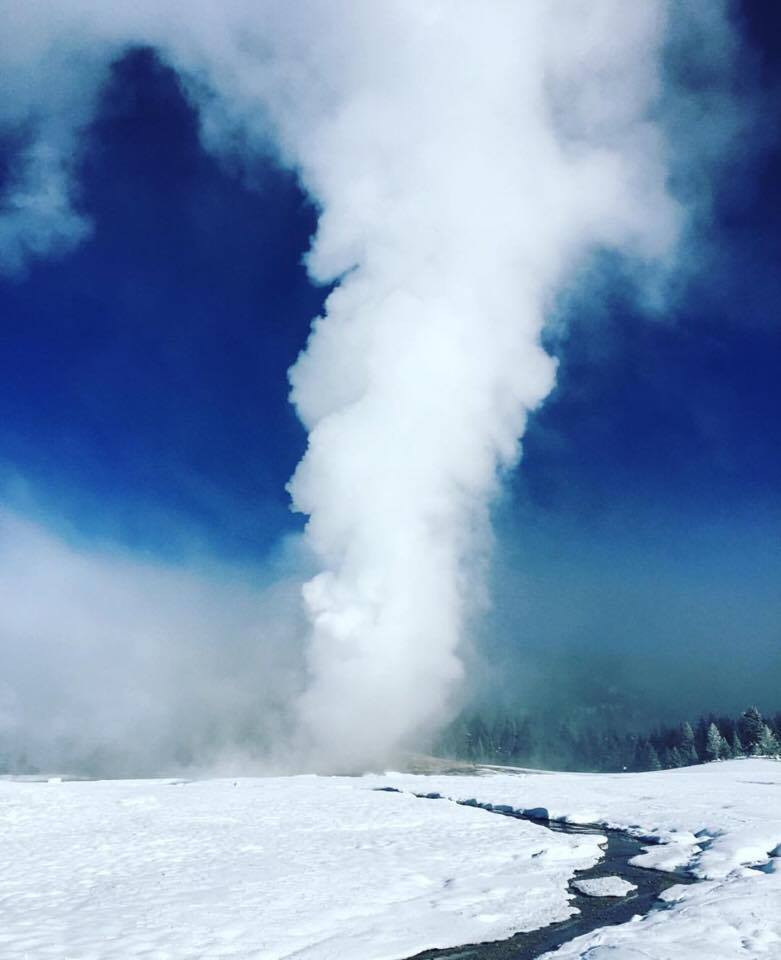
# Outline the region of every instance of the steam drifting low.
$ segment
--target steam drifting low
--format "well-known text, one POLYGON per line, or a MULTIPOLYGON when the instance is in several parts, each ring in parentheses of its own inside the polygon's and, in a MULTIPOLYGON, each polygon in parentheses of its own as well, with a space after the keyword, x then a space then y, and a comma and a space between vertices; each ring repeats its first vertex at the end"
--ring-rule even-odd
MULTIPOLYGON (((321 570, 302 590, 309 623, 306 688, 297 703, 297 745, 308 763, 354 768, 381 761, 441 720, 459 686, 468 622, 482 599, 481 569, 490 547, 489 508, 505 470, 517 463, 527 417, 554 386, 555 364, 539 345, 543 326, 555 292, 596 248, 615 248, 647 269, 672 263, 685 213, 668 191, 672 151, 657 120, 663 88, 661 59, 671 14, 664 0, 630 4, 615 0, 493 0, 483 3, 395 0, 367 4, 342 0, 187 2, 168 0, 111 6, 96 0, 50 0, 26 6, 3 1, 2 82, 10 92, 0 121, 32 131, 10 183, 6 216, 0 218, 0 268, 19 270, 28 258, 61 251, 85 237, 90 227, 79 214, 72 164, 108 65, 130 45, 152 45, 175 69, 201 116, 203 145, 250 173, 254 157, 271 153, 296 172, 321 214, 306 265, 314 282, 336 284, 290 376, 293 403, 309 434, 308 448, 289 485, 294 508, 309 516, 306 537, 321 570)), ((677 5, 677 24, 722 25, 716 6, 677 5)))

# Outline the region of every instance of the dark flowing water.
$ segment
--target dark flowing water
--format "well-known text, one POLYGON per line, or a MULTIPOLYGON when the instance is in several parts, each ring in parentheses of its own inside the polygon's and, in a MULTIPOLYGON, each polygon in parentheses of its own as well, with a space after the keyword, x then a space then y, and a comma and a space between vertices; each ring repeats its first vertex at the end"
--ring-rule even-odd
MULTIPOLYGON (((656 899, 666 889, 677 884, 695 883, 695 878, 684 872, 672 873, 643 869, 628 862, 642 852, 644 847, 656 841, 650 837, 636 838, 620 831, 605 829, 598 826, 577 826, 547 819, 547 811, 542 809, 521 813, 504 806, 495 806, 468 799, 457 803, 481 808, 493 813, 533 822, 553 831, 569 834, 593 834, 606 836, 607 842, 602 859, 591 868, 575 872, 575 880, 613 876, 619 876, 638 888, 623 898, 588 897, 571 888, 574 898, 571 903, 580 911, 568 919, 533 931, 520 933, 506 940, 422 951, 409 960, 531 960, 573 939, 601 927, 627 922, 634 916, 647 914, 651 909, 665 906, 656 899)), ((438 794, 417 795, 422 799, 444 799, 438 794)), ((393 788, 378 788, 390 792, 400 792, 393 788)))

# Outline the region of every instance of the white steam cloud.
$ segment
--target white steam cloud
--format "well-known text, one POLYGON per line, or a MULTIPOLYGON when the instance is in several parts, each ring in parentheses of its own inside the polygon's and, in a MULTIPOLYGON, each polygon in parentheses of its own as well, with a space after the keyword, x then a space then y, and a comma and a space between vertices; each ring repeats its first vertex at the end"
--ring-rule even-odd
POLYGON ((0 510, 0 766, 23 771, 28 764, 47 771, 66 770, 102 775, 168 774, 192 768, 273 767, 289 762, 283 751, 275 749, 287 734, 288 702, 296 696, 300 683, 299 581, 289 574, 299 547, 291 542, 276 560, 277 578, 271 585, 248 581, 247 573, 196 567, 176 569, 111 550, 74 544, 8 512, 0 510))
POLYGON ((662 54, 672 16, 679 35, 693 21, 724 31, 719 6, 613 0, 426 0, 223 1, 144 0, 122 5, 90 0, 42 0, 34 5, 0 2, 4 23, 2 81, 11 84, 13 111, 0 117, 30 139, 12 179, 0 232, 0 266, 17 270, 29 254, 43 254, 80 240, 87 227, 72 207, 74 155, 109 63, 131 44, 151 44, 176 70, 201 119, 204 145, 250 172, 254 157, 271 152, 296 171, 321 214, 306 265, 315 281, 337 283, 291 375, 293 402, 309 433, 308 449, 289 486, 295 508, 310 516, 306 536, 322 568, 303 590, 310 626, 307 687, 298 704, 299 744, 311 761, 346 768, 381 760, 439 721, 458 687, 468 621, 480 596, 481 563, 490 546, 489 509, 504 471, 517 462, 527 417, 554 387, 555 365, 539 344, 550 302, 567 277, 596 248, 615 248, 645 267, 670 265, 680 236, 685 213, 667 189, 675 157, 662 129, 662 54))

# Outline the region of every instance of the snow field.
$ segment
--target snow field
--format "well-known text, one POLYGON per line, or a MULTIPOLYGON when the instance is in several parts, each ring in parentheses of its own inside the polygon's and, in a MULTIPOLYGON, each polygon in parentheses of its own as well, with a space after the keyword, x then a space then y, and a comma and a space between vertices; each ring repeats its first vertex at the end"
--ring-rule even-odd
POLYGON ((374 791, 365 779, 297 777, 190 782, 144 781, 37 783, 0 782, 0 836, 2 840, 0 955, 4 960, 93 960, 250 958, 277 960, 288 957, 381 960, 408 956, 426 947, 500 938, 568 917, 573 912, 566 886, 575 869, 591 866, 600 856, 599 837, 555 835, 543 828, 444 802, 425 802, 409 796, 374 791))
POLYGON ((430 792, 518 809, 546 808, 552 816, 578 823, 599 822, 662 841, 637 859, 645 865, 679 867, 687 864, 704 882, 666 891, 667 907, 634 922, 598 930, 558 949, 556 960, 781 960, 781 764, 770 760, 741 760, 657 773, 597 775, 498 770, 467 778, 389 774, 352 779, 308 777, 198 781, 0 782, 0 916, 1 960, 210 960, 223 957, 251 960, 396 960, 427 948, 498 939, 566 918, 573 910, 567 884, 575 872, 600 858, 599 836, 556 834, 540 826, 448 802, 419 800, 410 794, 430 792), (376 792, 377 786, 392 786, 410 793, 376 792))
POLYGON ((686 866, 705 881, 696 885, 671 887, 663 897, 669 907, 629 923, 592 932, 544 956, 563 960, 781 960, 781 762, 768 759, 743 759, 673 770, 636 774, 579 774, 499 770, 491 775, 465 778, 415 777, 393 774, 384 779, 403 789, 420 790, 422 786, 461 800, 476 796, 480 801, 522 809, 546 807, 551 817, 582 824, 596 822, 662 841, 633 861, 643 866, 670 869, 686 866), (750 868, 762 864, 765 872, 750 868))

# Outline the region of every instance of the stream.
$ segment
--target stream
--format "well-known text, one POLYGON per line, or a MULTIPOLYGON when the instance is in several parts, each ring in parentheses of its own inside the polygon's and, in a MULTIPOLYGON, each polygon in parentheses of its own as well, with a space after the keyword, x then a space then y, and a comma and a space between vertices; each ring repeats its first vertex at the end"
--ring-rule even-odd
MULTIPOLYGON (((656 898, 671 885, 695 883, 695 878, 684 872, 663 872, 634 866, 629 861, 643 852, 643 848, 655 842, 651 837, 636 838, 618 830, 607 829, 596 825, 580 826, 547 819, 547 811, 516 812, 509 807, 480 803, 475 800, 456 801, 458 804, 482 808, 492 813, 530 821, 553 831, 568 834, 596 834, 608 838, 603 857, 592 868, 576 871, 573 881, 617 876, 635 885, 637 889, 622 897, 594 897, 581 894, 570 883, 570 891, 574 896, 572 903, 580 912, 567 919, 532 931, 519 933, 509 939, 420 952, 408 960, 533 960, 571 940, 601 927, 623 923, 638 915, 643 916, 653 909, 664 909, 664 903, 656 898)), ((421 799, 446 799, 439 794, 414 794, 421 799)), ((378 789, 387 792, 400 792, 396 788, 384 787, 378 789)))

